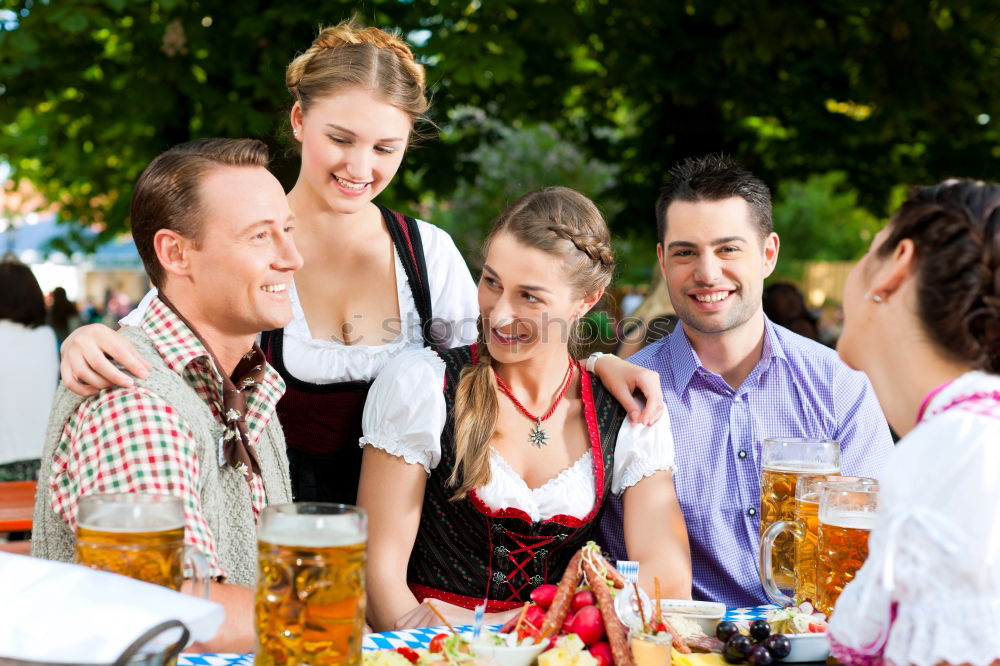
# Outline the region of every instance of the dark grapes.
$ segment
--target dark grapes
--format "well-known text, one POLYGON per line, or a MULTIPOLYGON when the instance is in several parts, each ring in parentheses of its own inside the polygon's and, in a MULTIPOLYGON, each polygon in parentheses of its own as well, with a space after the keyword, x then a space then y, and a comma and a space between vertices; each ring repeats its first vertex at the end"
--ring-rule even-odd
POLYGON ((755 641, 760 642, 764 641, 770 634, 771 630, 769 623, 763 619, 758 619, 751 624, 749 630, 750 635, 755 641))
POLYGON ((781 634, 774 634, 767 637, 762 645, 770 652, 771 656, 778 660, 783 659, 788 656, 791 650, 791 644, 789 639, 785 636, 781 634))
POLYGON ((751 666, 770 666, 774 660, 771 654, 765 646, 759 644, 753 646, 747 656, 747 660, 751 666))
POLYGON ((737 625, 733 622, 729 621, 722 621, 717 626, 715 634, 717 639, 724 643, 728 641, 731 637, 739 632, 737 625))
POLYGON ((749 637, 740 634, 736 634, 729 638, 725 645, 723 656, 728 663, 737 664, 743 662, 749 653, 753 645, 749 637))

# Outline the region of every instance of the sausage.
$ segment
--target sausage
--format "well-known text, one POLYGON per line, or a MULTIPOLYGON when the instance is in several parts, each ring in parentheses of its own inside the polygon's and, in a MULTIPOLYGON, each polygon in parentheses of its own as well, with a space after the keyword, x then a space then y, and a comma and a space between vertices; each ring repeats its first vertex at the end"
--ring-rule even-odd
POLYGON ((627 582, 622 574, 614 567, 607 565, 607 577, 609 581, 615 589, 624 589, 627 582))
POLYGON ((665 627, 672 637, 672 645, 680 654, 690 654, 692 651, 685 640, 673 626, 665 616, 661 620, 665 627))
POLYGON ((717 652, 722 652, 724 645, 721 641, 714 637, 704 636, 693 636, 685 639, 686 645, 690 648, 692 652, 702 653, 717 652))
POLYGON ((584 550, 579 550, 571 559, 559 583, 557 591, 543 622, 540 631, 541 636, 545 637, 557 635, 560 631, 566 618, 574 595, 582 577, 580 565, 584 550))
MULTIPOLYGON (((625 633, 615 611, 611 593, 603 575, 597 569, 592 558, 583 558, 583 569, 597 600, 597 605, 602 617, 611 648, 614 666, 634 666, 625 633)), ((595 551, 593 555, 599 555, 595 551)))

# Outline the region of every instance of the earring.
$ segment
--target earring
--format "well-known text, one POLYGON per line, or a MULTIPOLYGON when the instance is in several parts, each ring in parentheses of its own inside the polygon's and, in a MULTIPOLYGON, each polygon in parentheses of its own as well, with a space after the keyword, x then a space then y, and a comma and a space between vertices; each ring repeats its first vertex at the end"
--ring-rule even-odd
POLYGON ((871 300, 877 303, 881 303, 884 301, 884 297, 878 293, 873 295, 869 293, 865 293, 864 298, 866 300, 871 300))
POLYGON ((299 137, 300 133, 298 129, 294 129, 296 130, 293 130, 293 135, 295 139, 299 139, 299 137))

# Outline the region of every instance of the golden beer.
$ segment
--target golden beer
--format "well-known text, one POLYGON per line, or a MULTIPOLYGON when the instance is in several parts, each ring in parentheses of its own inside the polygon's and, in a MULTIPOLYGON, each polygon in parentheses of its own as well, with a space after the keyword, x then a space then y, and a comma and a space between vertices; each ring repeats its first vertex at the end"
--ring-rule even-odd
POLYGON ((828 615, 832 613, 834 606, 845 585, 852 580, 868 556, 868 537, 875 520, 875 513, 847 513, 839 515, 824 516, 825 520, 819 524, 817 571, 817 587, 816 608, 828 615))
MULTIPOLYGON (((790 521, 795 519, 795 493, 798 479, 803 476, 834 474, 839 473, 839 457, 835 463, 799 462, 791 461, 762 467, 761 507, 760 526, 762 535, 770 525, 779 521, 790 521)), ((777 536, 774 545, 773 577, 776 584, 783 589, 794 589, 794 566, 796 559, 796 549, 795 540, 791 534, 785 532, 777 536)))
POLYGON ((184 524, 178 527, 152 531, 131 531, 124 529, 78 527, 75 550, 76 560, 78 564, 179 590, 184 578, 183 564, 184 558, 184 524))
MULTIPOLYGON (((309 528, 307 519, 317 520, 321 516, 288 514, 284 522, 272 514, 286 507, 291 511, 307 507, 334 507, 343 505, 302 504, 268 508, 272 515, 262 517, 258 547, 258 577, 255 600, 257 643, 255 665, 273 665, 360 664, 362 636, 365 618, 365 576, 366 544, 363 513, 360 518, 360 530, 334 518, 353 519, 355 524, 359 522, 357 515, 329 516, 309 528)), ((355 507, 343 507, 359 512, 355 507)))
POLYGON ((819 521, 818 515, 819 505, 818 498, 810 498, 806 499, 796 498, 794 502, 795 517, 804 526, 804 536, 795 542, 794 575, 794 596, 797 601, 813 600, 817 598, 816 584, 818 531, 819 521))

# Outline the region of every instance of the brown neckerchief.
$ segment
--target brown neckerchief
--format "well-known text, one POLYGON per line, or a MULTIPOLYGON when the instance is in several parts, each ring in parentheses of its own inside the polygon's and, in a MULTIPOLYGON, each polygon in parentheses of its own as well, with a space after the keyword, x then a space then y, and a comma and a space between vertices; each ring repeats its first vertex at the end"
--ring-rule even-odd
POLYGON ((211 360, 219 374, 223 379, 223 408, 222 417, 226 427, 223 439, 223 454, 227 463, 241 472, 249 484, 255 474, 260 474, 260 468, 255 449, 250 443, 248 429, 245 420, 247 396, 242 391, 263 381, 266 365, 264 355, 259 345, 255 342, 250 350, 241 357, 231 377, 224 370, 208 343, 191 323, 179 312, 161 291, 159 295, 160 300, 187 326, 207 351, 211 360))

